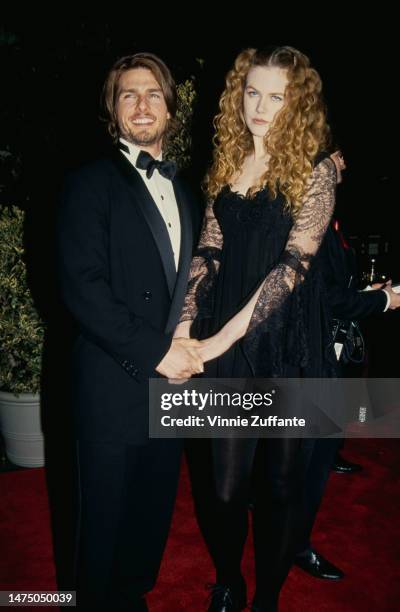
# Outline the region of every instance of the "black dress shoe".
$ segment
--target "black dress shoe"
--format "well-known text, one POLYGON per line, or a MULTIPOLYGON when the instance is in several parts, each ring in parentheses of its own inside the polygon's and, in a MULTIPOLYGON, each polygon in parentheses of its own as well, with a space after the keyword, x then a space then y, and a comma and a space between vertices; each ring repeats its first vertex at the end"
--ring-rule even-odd
POLYGON ((337 453, 334 463, 332 467, 332 470, 338 473, 353 473, 361 471, 363 469, 361 465, 354 463, 348 461, 342 457, 340 453, 337 453))
POLYGON ((240 612, 247 606, 246 593, 243 589, 237 591, 228 586, 219 584, 208 585, 208 587, 211 591, 211 599, 208 612, 240 612))
POLYGON ((338 580, 344 578, 344 573, 338 568, 328 561, 321 555, 312 549, 295 557, 294 564, 312 576, 319 578, 331 580, 338 580))

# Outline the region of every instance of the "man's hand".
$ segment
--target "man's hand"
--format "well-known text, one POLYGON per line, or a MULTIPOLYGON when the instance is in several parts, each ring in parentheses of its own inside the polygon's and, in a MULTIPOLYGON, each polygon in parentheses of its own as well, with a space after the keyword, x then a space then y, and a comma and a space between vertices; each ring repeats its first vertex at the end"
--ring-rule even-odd
POLYGON ((204 371, 203 361, 200 357, 197 349, 201 346, 198 340, 186 338, 174 338, 168 352, 156 368, 156 371, 167 378, 172 379, 190 378, 194 374, 200 373, 204 371))

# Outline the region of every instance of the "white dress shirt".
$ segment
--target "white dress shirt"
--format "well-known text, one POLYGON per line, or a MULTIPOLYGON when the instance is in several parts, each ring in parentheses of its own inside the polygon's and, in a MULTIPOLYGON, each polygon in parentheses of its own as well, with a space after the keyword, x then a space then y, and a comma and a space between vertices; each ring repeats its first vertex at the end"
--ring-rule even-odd
MULTIPOLYGON (((120 137, 120 141, 129 148, 129 153, 122 150, 121 151, 133 166, 134 166, 144 182, 160 213, 164 221, 168 231, 174 256, 176 270, 178 267, 180 251, 181 235, 180 215, 173 188, 172 181, 164 177, 155 169, 150 180, 146 175, 146 171, 136 167, 137 158, 141 150, 139 147, 120 137)), ((161 160, 163 155, 161 155, 155 159, 161 160)))

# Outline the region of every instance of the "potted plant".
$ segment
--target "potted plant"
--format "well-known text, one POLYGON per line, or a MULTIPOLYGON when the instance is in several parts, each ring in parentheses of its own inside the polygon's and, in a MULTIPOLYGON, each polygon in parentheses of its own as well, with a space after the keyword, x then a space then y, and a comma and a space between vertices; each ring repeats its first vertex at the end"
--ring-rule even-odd
POLYGON ((0 214, 0 426, 4 440, 6 454, 9 460, 17 465, 27 467, 36 467, 44 465, 44 448, 40 419, 40 383, 44 328, 34 304, 27 280, 27 272, 24 256, 24 212, 15 206, 1 208, 0 214))

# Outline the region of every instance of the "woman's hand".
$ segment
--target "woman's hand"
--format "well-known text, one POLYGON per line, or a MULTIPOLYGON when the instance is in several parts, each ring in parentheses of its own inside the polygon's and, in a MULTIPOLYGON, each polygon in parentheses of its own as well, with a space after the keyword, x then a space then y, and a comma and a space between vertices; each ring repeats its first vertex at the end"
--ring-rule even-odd
POLYGON ((173 338, 190 338, 190 329, 192 324, 192 320, 189 320, 179 323, 175 329, 173 338))

